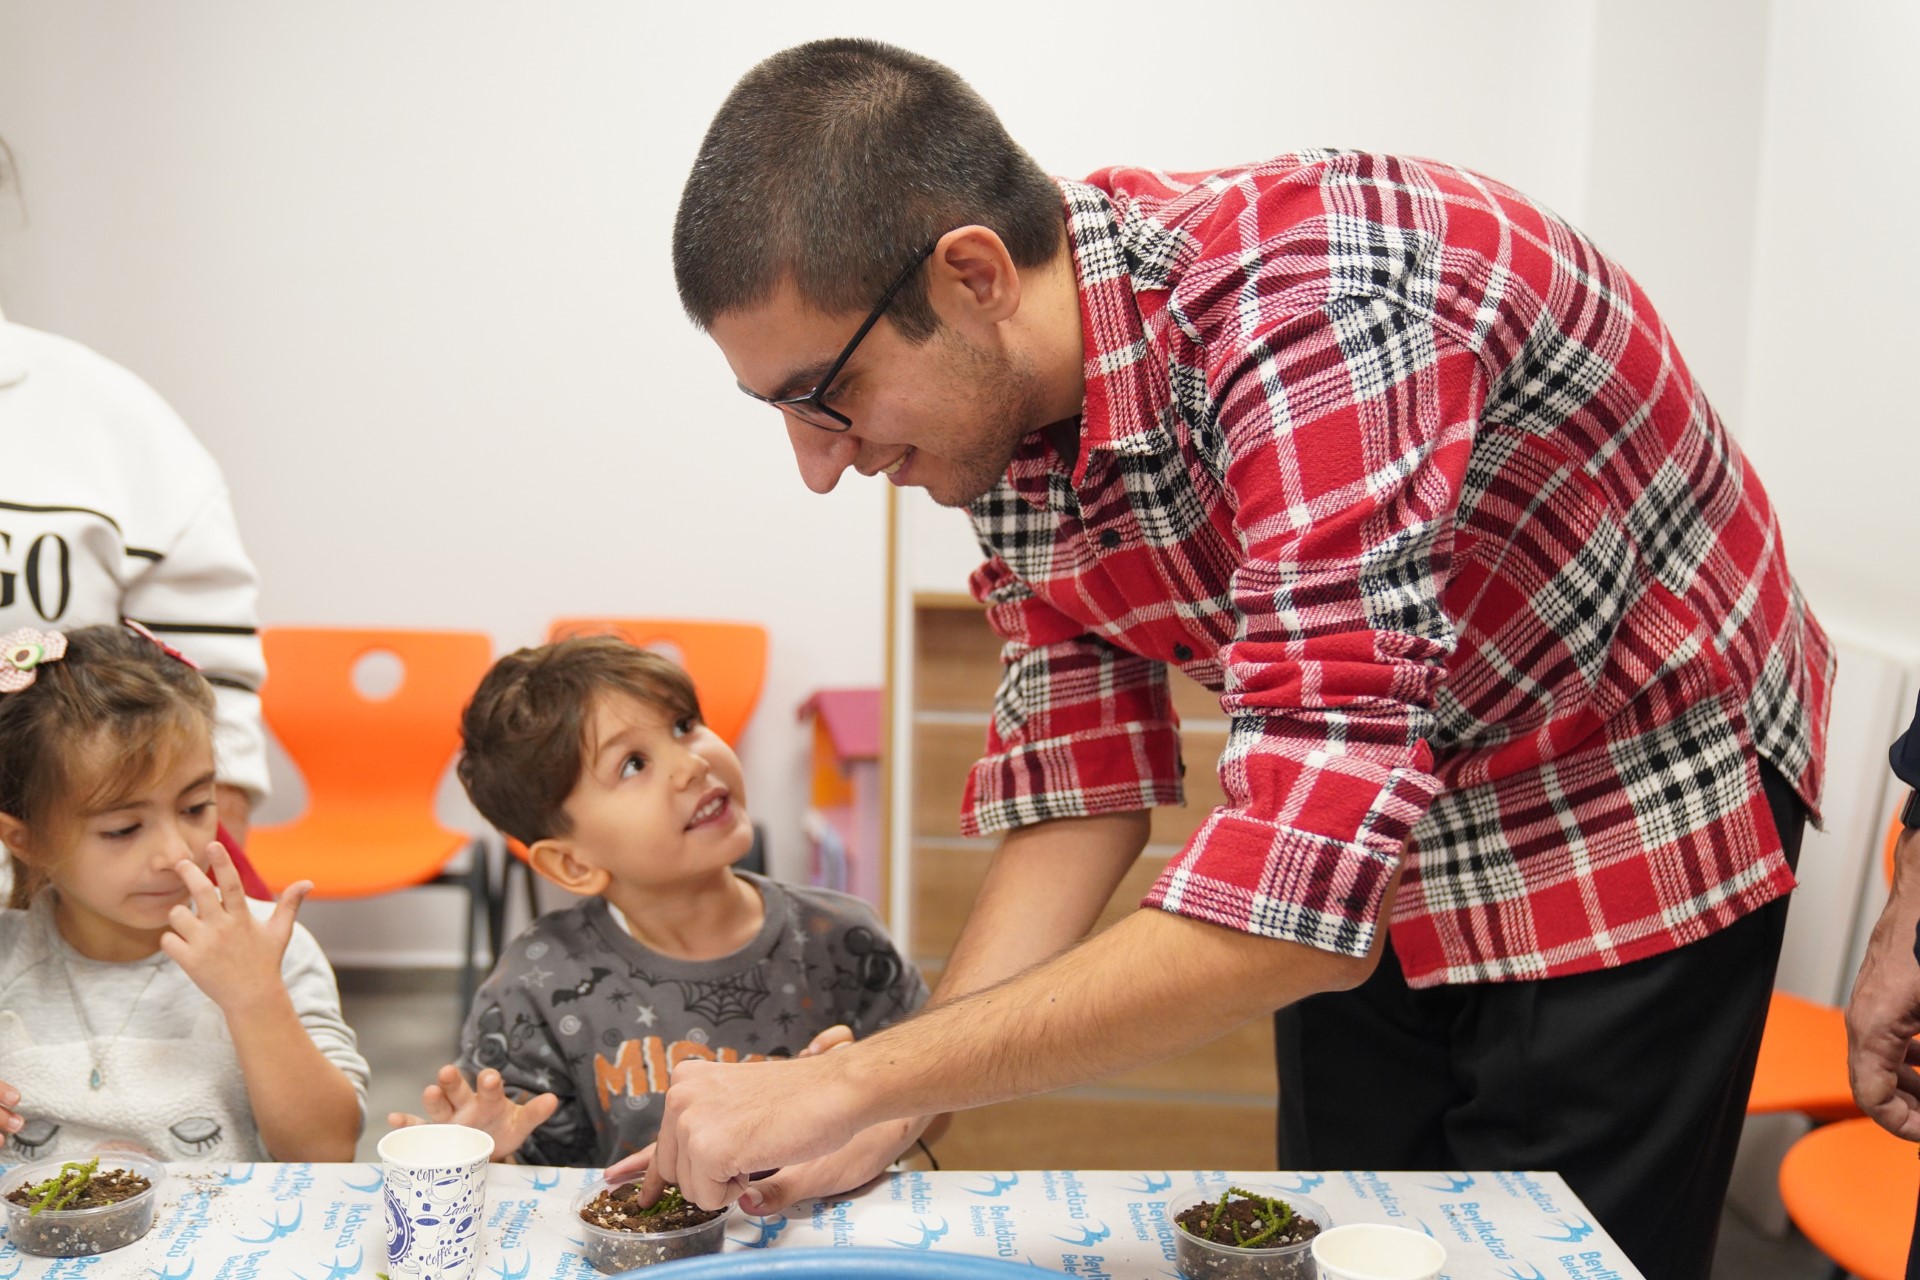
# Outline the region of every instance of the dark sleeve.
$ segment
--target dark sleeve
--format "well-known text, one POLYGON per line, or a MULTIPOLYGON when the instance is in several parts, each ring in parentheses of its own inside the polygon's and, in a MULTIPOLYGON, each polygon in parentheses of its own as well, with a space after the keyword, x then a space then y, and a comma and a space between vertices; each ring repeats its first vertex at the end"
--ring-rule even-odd
POLYGON ((550 1091, 561 1101, 553 1116, 530 1135, 514 1156, 522 1164, 582 1167, 596 1166, 597 1137, 584 1099, 580 1097, 566 1060, 536 996, 521 979, 527 963, 517 947, 506 956, 478 992, 462 1032, 459 1067, 471 1078, 486 1067, 500 1071, 508 1096, 520 1101, 550 1091))
POLYGON ((1915 720, 1894 743, 1889 754, 1892 770, 1900 780, 1910 787, 1920 789, 1920 702, 1916 702, 1915 720))

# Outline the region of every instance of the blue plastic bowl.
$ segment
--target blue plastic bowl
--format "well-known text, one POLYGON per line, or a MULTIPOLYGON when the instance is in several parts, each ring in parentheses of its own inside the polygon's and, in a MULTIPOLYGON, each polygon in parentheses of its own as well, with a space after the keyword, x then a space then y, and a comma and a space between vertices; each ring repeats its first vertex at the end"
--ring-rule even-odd
POLYGON ((776 1277, 780 1280, 827 1280, 844 1277, 870 1277, 874 1280, 1007 1280, 1034 1275, 1033 1269, 998 1259, 954 1254, 925 1254, 900 1249, 801 1247, 716 1255, 670 1263, 666 1271, 650 1267, 621 1274, 612 1280, 662 1280, 669 1274, 676 1280, 699 1280, 703 1277, 776 1277))

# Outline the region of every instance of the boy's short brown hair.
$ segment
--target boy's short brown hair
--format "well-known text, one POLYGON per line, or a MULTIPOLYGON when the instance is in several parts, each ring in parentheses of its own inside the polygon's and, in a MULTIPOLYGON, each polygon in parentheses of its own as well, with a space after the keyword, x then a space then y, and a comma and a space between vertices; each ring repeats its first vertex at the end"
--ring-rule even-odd
POLYGON ((674 661, 611 635, 573 637, 538 647, 521 649, 500 659, 485 676, 462 715, 463 752, 456 771, 472 803, 493 826, 529 846, 542 839, 568 834, 571 825, 563 804, 580 779, 584 767, 590 716, 598 696, 622 692, 676 720, 701 716, 692 680, 674 661))

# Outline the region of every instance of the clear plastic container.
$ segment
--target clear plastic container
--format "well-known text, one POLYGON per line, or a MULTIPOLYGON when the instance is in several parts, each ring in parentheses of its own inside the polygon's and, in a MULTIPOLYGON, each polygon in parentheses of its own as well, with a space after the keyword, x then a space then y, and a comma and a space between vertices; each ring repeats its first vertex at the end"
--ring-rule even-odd
POLYGON ((47 1159, 14 1168, 0 1179, 0 1203, 5 1205, 8 1241, 27 1254, 56 1257, 90 1256, 105 1253, 141 1238, 152 1226, 160 1188, 166 1177, 164 1165, 148 1157, 122 1151, 105 1151, 88 1154, 83 1160, 98 1156, 101 1170, 121 1169, 147 1179, 150 1185, 144 1192, 114 1204, 79 1210, 44 1210, 33 1214, 30 1206, 14 1203, 9 1197, 19 1187, 40 1183, 56 1175, 69 1160, 47 1159))
MULTIPOLYGON (((1229 1184, 1204 1184, 1168 1200, 1165 1212, 1174 1230, 1177 1270, 1188 1280, 1315 1280, 1316 1270, 1311 1254, 1311 1238, 1290 1245, 1272 1248, 1223 1245, 1196 1236, 1178 1226, 1178 1215, 1203 1202, 1217 1202, 1229 1189, 1229 1184)), ((1232 1185, 1286 1203, 1301 1217, 1315 1222, 1322 1232, 1334 1224, 1325 1207, 1305 1196, 1260 1184, 1237 1183, 1232 1185)))
POLYGON ((675 1230, 650 1233, 608 1229, 596 1226, 579 1215, 602 1192, 620 1186, 600 1179, 574 1198, 571 1209, 574 1224, 582 1231, 586 1257, 600 1272, 617 1273, 653 1264, 720 1252, 730 1214, 726 1211, 704 1223, 675 1230))

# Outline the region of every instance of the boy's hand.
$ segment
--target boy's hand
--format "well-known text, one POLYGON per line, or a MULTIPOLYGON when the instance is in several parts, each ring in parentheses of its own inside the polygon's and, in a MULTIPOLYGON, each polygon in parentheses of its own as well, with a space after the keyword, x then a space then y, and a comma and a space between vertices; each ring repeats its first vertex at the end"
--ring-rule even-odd
POLYGON ((852 1029, 844 1024, 837 1024, 819 1033, 795 1056, 800 1057, 814 1056, 853 1043, 856 1037, 852 1029))
POLYGON ((459 1124, 485 1131, 495 1140, 491 1160, 504 1161, 520 1148, 531 1132, 552 1117, 560 1102, 553 1092, 542 1093, 519 1104, 507 1097, 500 1072, 490 1068, 480 1071, 471 1085, 456 1065, 448 1064, 438 1072, 437 1083, 424 1088, 422 1097, 427 1116, 423 1118, 404 1113, 389 1113, 389 1123, 394 1129, 427 1123, 459 1124))
POLYGON ((25 1123, 24 1118, 12 1109, 18 1106, 20 1099, 19 1091, 9 1083, 0 1080, 0 1129, 9 1134, 19 1131, 25 1123))
POLYGON ((230 1017, 264 998, 286 997, 280 967, 299 907, 313 887, 310 881, 297 882, 282 893, 271 915, 263 922, 252 915, 237 871, 225 848, 216 841, 208 845, 210 877, 191 861, 184 859, 175 866, 190 894, 194 906, 176 905, 168 915, 171 931, 160 938, 161 949, 184 970, 199 989, 230 1017))

